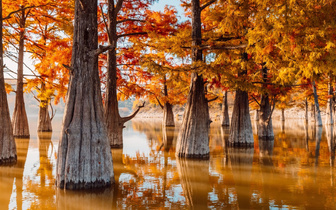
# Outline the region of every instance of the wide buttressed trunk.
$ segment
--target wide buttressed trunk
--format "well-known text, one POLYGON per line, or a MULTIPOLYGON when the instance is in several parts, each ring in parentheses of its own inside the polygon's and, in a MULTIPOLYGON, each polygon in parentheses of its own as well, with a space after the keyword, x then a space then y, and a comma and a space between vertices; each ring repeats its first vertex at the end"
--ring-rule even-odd
MULTIPOLYGON (((17 77, 17 85, 16 94, 15 105, 12 122, 13 129, 13 133, 14 137, 23 138, 29 138, 30 134, 29 132, 29 128, 27 116, 25 108, 24 98, 23 91, 23 80, 24 50, 25 30, 20 31, 19 46, 18 64, 17 77)), ((25 10, 23 10, 19 13, 21 13, 20 26, 21 28, 25 28, 25 24, 26 18, 25 10)))
POLYGON ((163 119, 163 125, 166 126, 173 126, 171 127, 175 126, 174 119, 173 109, 171 104, 167 102, 167 103, 164 104, 163 110, 164 114, 163 119))
MULTIPOLYGON (((205 98, 204 83, 202 75, 198 75, 197 73, 193 72, 191 76, 191 83, 186 107, 183 118, 181 129, 178 136, 176 150, 176 155, 180 157, 193 158, 209 158, 209 139, 208 135, 209 131, 209 112, 207 99, 205 98)), ((202 43, 202 36, 201 31, 202 27, 201 20, 201 9, 199 0, 191 0, 192 20, 192 61, 197 62, 202 61, 202 51, 198 48, 202 43)))
POLYGON ((183 118, 182 125, 178 136, 176 148, 176 155, 180 157, 193 158, 209 158, 209 140, 208 136, 209 130, 209 121, 208 104, 204 92, 204 84, 203 77, 193 73, 191 81, 191 85, 187 104, 183 118))
POLYGON ((249 110, 249 106, 248 95, 246 91, 238 90, 237 89, 236 93, 233 110, 231 124, 229 140, 229 145, 233 146, 242 147, 252 147, 254 143, 252 128, 249 110))
MULTIPOLYGON (((16 162, 17 158, 16 147, 15 141, 13 136, 13 132, 12 125, 10 120, 10 116, 7 99, 7 95, 5 89, 5 85, 3 71, 3 59, 2 32, 2 19, 0 22, 0 58, 0 120, 0 164, 7 164, 11 163, 16 162)), ((2 0, 0 0, 0 17, 2 17, 2 0)))
POLYGON ((269 102, 269 98, 267 94, 264 94, 262 97, 260 105, 260 118, 259 122, 258 135, 259 139, 268 140, 273 140, 274 138, 274 137, 271 114, 272 114, 271 107, 269 102))
POLYGON ((38 132, 50 132, 52 131, 52 127, 51 120, 48 109, 48 103, 46 102, 41 102, 40 106, 39 107, 38 125, 38 132))
POLYGON ((98 71, 98 55, 94 53, 97 49, 98 38, 97 33, 97 0, 76 0, 75 9, 74 31, 71 72, 62 129, 61 130, 61 138, 59 143, 56 176, 56 185, 61 188, 72 189, 85 189, 109 186, 114 181, 112 159, 103 112, 103 108, 98 71))
POLYGON ((223 113, 222 124, 221 122, 222 126, 226 126, 226 127, 230 126, 230 122, 229 118, 228 107, 227 94, 228 96, 227 91, 224 92, 223 100, 222 115, 223 113))

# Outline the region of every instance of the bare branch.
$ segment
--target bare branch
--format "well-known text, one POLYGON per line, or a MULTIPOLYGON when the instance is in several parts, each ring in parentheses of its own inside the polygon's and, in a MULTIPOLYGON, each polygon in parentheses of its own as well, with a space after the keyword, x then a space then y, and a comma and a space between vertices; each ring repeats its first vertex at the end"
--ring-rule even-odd
POLYGON ((28 9, 41 7, 48 6, 53 6, 55 5, 49 3, 47 4, 41 5, 35 6, 35 5, 24 7, 20 9, 10 12, 7 16, 2 18, 2 20, 6 20, 11 18, 12 16, 12 15, 25 10, 28 9))
POLYGON ((115 12, 114 16, 115 14, 115 18, 116 17, 122 7, 123 1, 124 0, 118 0, 117 4, 116 5, 115 12))
POLYGON ((115 49, 115 43, 112 44, 107 46, 102 46, 101 44, 98 48, 98 49, 91 51, 87 54, 90 56, 97 56, 102 53, 106 52, 106 51, 115 49))
POLYGON ((112 37, 110 33, 109 32, 109 28, 107 23, 106 18, 103 11, 102 5, 100 5, 101 10, 102 14, 103 20, 105 27, 109 40, 112 40, 112 37))
POLYGON ((144 107, 145 103, 145 101, 142 105, 138 106, 137 110, 132 114, 130 116, 121 118, 122 123, 124 123, 134 118, 136 115, 140 110, 140 109, 144 107))
POLYGON ((164 107, 156 95, 155 97, 156 99, 161 108, 163 109, 164 107))
POLYGON ((138 19, 134 19, 128 18, 126 19, 125 19, 117 21, 117 25, 118 24, 130 21, 135 22, 146 22, 146 21, 138 19))
POLYGON ((51 102, 49 102, 49 103, 51 110, 51 115, 50 120, 52 121, 56 113, 56 109, 55 112, 51 102))
POLYGON ((209 103, 218 99, 218 96, 215 97, 215 98, 207 100, 208 104, 209 103))
POLYGON ((201 11, 208 7, 209 6, 217 1, 218 0, 212 0, 208 2, 201 6, 201 11))
POLYGON ((145 35, 149 34, 146 32, 136 32, 134 33, 130 33, 118 35, 117 38, 120 38, 128 36, 144 35, 145 35))

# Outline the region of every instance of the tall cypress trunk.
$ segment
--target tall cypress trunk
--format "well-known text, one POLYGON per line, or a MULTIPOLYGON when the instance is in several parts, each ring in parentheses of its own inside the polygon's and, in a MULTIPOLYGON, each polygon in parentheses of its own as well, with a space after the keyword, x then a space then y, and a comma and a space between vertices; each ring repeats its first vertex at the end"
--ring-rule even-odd
POLYGON ((305 102, 305 121, 308 122, 308 100, 306 97, 305 102))
MULTIPOLYGON (((10 119, 9 106, 8 108, 7 96, 5 88, 4 76, 3 65, 3 53, 2 34, 2 30, 3 24, 1 19, 0 21, 0 30, 1 28, 0 37, 0 120, 0 165, 5 164, 16 162, 17 158, 16 147, 15 141, 13 136, 13 132, 12 125, 10 119)), ((2 0, 0 0, 0 17, 2 17, 2 0)))
MULTIPOLYGON (((263 139, 272 140, 274 139, 274 136, 272 122, 272 116, 271 118, 272 113, 271 106, 269 102, 269 96, 267 92, 263 94, 262 94, 260 106, 260 116, 258 134, 259 139, 263 139)), ((263 81, 264 83, 268 82, 268 69, 264 66, 262 70, 263 77, 263 81)), ((264 85, 265 90, 266 89, 266 85, 264 85)))
POLYGON ((241 146, 243 147, 248 146, 252 147, 254 143, 252 128, 249 110, 249 106, 248 95, 246 91, 238 90, 237 89, 236 93, 233 110, 232 114, 230 131, 229 140, 229 144, 232 146, 236 146, 240 147, 241 146))
MULTIPOLYGON (((20 34, 19 35, 19 53, 18 58, 17 81, 17 85, 16 94, 15 105, 12 122, 13 128, 13 133, 14 137, 23 138, 29 138, 30 134, 29 133, 29 128, 27 116, 25 108, 25 105, 23 93, 23 73, 24 51, 25 30, 21 30, 20 34)), ((24 8, 21 12, 20 23, 19 22, 20 28, 25 29, 26 21, 26 16, 24 8)))
MULTIPOLYGON (((48 109, 49 106, 48 103, 50 101, 46 100, 41 100, 40 103, 39 108, 38 125, 38 132, 48 132, 52 131, 52 127, 51 120, 48 109)), ((42 82, 41 87, 41 91, 44 92, 45 90, 45 86, 44 82, 42 82)))
MULTIPOLYGON (((166 126, 175 126, 174 119, 173 109, 172 105, 168 102, 167 101, 164 103, 163 110, 163 114, 164 112, 163 119, 163 125, 166 126)), ((164 96, 167 97, 168 97, 168 90, 166 82, 166 76, 164 76, 164 96)))
POLYGON ((222 124, 221 122, 222 126, 226 126, 226 127, 230 126, 230 122, 229 118, 228 107, 227 94, 228 96, 227 91, 224 92, 223 100, 222 115, 223 113, 222 124))
POLYGON ((316 89, 315 81, 313 81, 313 88, 314 100, 316 111, 315 115, 316 114, 315 118, 316 117, 317 126, 322 126, 322 120, 319 106, 318 97, 316 89))
MULTIPOLYGON (((134 113, 127 117, 120 117, 118 106, 117 91, 117 61, 116 52, 115 48, 108 51, 107 56, 107 83, 106 92, 105 113, 105 117, 110 145, 111 148, 123 148, 123 138, 122 133, 125 123, 130 120, 134 118, 139 111, 143 106, 139 107, 134 113)), ((114 0, 108 0, 108 24, 109 44, 113 44, 117 47, 117 15, 119 11, 117 7, 114 4, 114 0)), ((118 4, 119 2, 123 3, 123 0, 118 0, 118 4)))
POLYGON ((59 143, 56 173, 56 183, 57 187, 69 189, 85 189, 109 186, 114 181, 113 172, 112 157, 105 123, 98 70, 98 54, 96 53, 98 44, 97 21, 97 0, 76 0, 75 7, 74 32, 70 78, 62 129, 61 130, 61 138, 59 143))
POLYGON ((316 116, 315 103, 313 104, 311 104, 311 120, 316 123, 316 116))
POLYGON ((52 127, 51 120, 48 109, 48 101, 42 100, 39 107, 38 125, 38 132, 50 132, 52 131, 52 127))
MULTIPOLYGON (((178 136, 176 150, 176 155, 180 157, 195 158, 209 158, 209 117, 208 102, 206 98, 205 99, 204 83, 202 75, 197 75, 197 73, 193 72, 191 77, 191 81, 186 108, 184 114, 181 128, 178 136)), ((202 61, 202 51, 198 47, 202 44, 201 25, 201 9, 199 0, 192 0, 191 4, 192 6, 192 61, 195 62, 202 61)))
POLYGON ((332 98, 333 94, 332 79, 331 71, 329 75, 330 79, 328 83, 328 98, 326 112, 326 125, 333 125, 333 96, 332 98))
POLYGON ((285 110, 283 107, 281 110, 281 121, 285 121, 285 110))

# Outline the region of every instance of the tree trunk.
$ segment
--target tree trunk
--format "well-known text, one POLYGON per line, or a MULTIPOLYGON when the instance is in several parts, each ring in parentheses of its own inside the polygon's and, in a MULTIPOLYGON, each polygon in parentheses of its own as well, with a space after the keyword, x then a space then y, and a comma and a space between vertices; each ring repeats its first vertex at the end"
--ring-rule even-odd
POLYGON ((69 189, 85 189, 109 186, 114 180, 112 158, 104 117, 98 70, 98 55, 94 53, 97 49, 98 42, 97 29, 97 0, 76 0, 75 7, 74 32, 73 39, 74 46, 73 46, 70 78, 62 129, 61 130, 61 138, 59 143, 56 173, 56 183, 57 187, 69 189))
POLYGON ((249 105, 248 96, 247 92, 239 90, 237 90, 236 93, 231 121, 231 125, 229 138, 229 142, 230 146, 246 147, 245 146, 253 147, 254 142, 251 122, 249 110, 249 105))
POLYGON ((255 109, 255 121, 259 122, 260 118, 260 112, 258 108, 256 111, 255 109))
POLYGON ((316 111, 316 118, 317 126, 322 126, 322 122, 320 110, 319 106, 318 97, 316 89, 315 81, 313 81, 313 87, 314 99, 316 111))
POLYGON ((52 131, 52 127, 51 120, 48 109, 48 101, 41 101, 39 108, 38 125, 38 132, 50 132, 52 131))
POLYGON ((173 145, 173 141, 175 136, 174 134, 175 132, 175 128, 171 127, 164 126, 162 127, 163 141, 162 145, 163 147, 165 152, 169 152, 169 151, 173 145))
POLYGON ((222 111, 223 115, 222 122, 222 126, 224 126, 229 127, 230 125, 229 115, 228 110, 227 93, 227 91, 224 92, 223 100, 223 104, 222 111))
MULTIPOLYGON (((25 30, 21 30, 20 34, 19 43, 18 67, 17 74, 17 83, 16 96, 15 105, 12 122, 13 128, 13 133, 14 137, 23 138, 29 138, 30 136, 29 132, 29 128, 27 116, 25 108, 25 105, 23 93, 23 72, 24 52, 24 48, 25 30)), ((20 28, 24 29, 25 27, 26 17, 25 10, 21 10, 20 28)))
POLYGON ((163 110, 164 114, 163 119, 163 125, 172 127, 175 126, 174 120, 174 116, 172 106, 171 104, 167 102, 167 103, 164 104, 163 110))
POLYGON ((316 114, 315 107, 315 103, 313 104, 311 104, 311 118, 313 122, 316 122, 316 114))
POLYGON ((260 118, 259 122, 258 135, 259 139, 268 140, 273 140, 274 138, 274 137, 271 114, 272 114, 271 107, 269 101, 269 99, 268 94, 263 94, 262 97, 260 105, 260 118))
POLYGON ((188 100, 187 104, 183 118, 182 125, 178 136, 176 148, 176 152, 177 156, 181 157, 192 158, 209 158, 209 140, 208 136, 209 130, 209 115, 207 107, 208 105, 204 93, 204 85, 202 76, 198 76, 194 72, 191 81, 191 86, 190 91, 188 96, 188 100))
POLYGON ((285 109, 282 108, 281 111, 281 121, 285 121, 285 109))
MULTIPOLYGON (((16 146, 15 141, 13 135, 13 131, 11 122, 10 117, 9 109, 7 99, 7 95, 5 89, 4 75, 3 68, 3 55, 2 32, 2 19, 0 22, 0 27, 1 31, 0 36, 0 120, 1 118, 0 125, 0 165, 5 164, 13 163, 16 162, 17 158, 16 146)), ((0 17, 2 17, 2 0, 0 0, 0 17)))
POLYGON ((305 121, 308 122, 308 100, 306 97, 305 102, 305 121))
POLYGON ((333 125, 333 96, 332 98, 333 94, 333 88, 331 82, 332 82, 331 75, 330 73, 330 80, 328 84, 328 98, 326 112, 326 125, 333 125))
MULTIPOLYGON (((262 95, 260 105, 260 116, 258 134, 259 139, 266 140, 274 140, 274 136, 272 122, 272 111, 271 106, 269 100, 269 96, 267 92, 262 95)), ((263 78, 263 82, 266 83, 268 82, 268 69, 265 67, 263 67, 262 72, 263 78)), ((268 87, 264 86, 265 90, 268 87)), ((284 118, 284 111, 283 114, 283 120, 284 118)))
MULTIPOLYGON (((178 136, 176 150, 176 155, 180 157, 193 158, 209 158, 209 139, 208 135, 209 131, 209 117, 208 102, 205 97, 203 76, 193 72, 191 78, 191 83, 188 98, 188 100, 184 114, 181 129, 178 136)), ((202 61, 202 50, 197 47, 202 44, 201 25, 201 9, 199 0, 192 0, 191 4, 192 8, 192 59, 193 63, 196 62, 202 61)))
MULTIPOLYGON (((163 121, 163 125, 166 126, 175 126, 174 120, 174 116, 172 106, 169 102, 165 102, 163 108, 163 114, 164 112, 163 121)), ((168 95, 168 90, 166 82, 166 76, 164 76, 164 95, 167 99, 168 95)))

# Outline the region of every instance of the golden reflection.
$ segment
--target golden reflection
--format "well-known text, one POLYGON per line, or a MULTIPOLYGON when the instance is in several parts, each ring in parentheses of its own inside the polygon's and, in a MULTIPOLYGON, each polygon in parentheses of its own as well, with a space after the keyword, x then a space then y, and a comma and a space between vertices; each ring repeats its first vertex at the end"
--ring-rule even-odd
POLYGON ((179 174, 183 191, 183 194, 185 198, 189 208, 194 209, 208 209, 208 195, 211 191, 210 183, 209 166, 209 161, 204 161, 190 160, 179 158, 176 161, 177 165, 177 169, 179 174))

